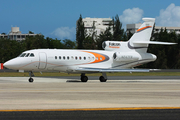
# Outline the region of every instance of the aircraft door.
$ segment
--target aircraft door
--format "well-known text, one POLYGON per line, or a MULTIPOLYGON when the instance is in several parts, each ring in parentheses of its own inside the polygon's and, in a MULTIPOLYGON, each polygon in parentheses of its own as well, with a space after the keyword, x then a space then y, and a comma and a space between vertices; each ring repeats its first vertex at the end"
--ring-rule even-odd
POLYGON ((47 58, 46 53, 39 53, 39 69, 45 69, 47 64, 47 58))

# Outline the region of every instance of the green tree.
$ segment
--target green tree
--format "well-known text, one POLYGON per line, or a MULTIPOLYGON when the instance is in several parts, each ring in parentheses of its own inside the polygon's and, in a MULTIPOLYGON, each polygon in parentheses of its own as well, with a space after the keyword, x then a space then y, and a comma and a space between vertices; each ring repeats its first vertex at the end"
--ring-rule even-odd
POLYGON ((92 36, 87 36, 84 41, 84 44, 83 45, 85 49, 94 49, 92 50, 97 49, 97 47, 96 40, 95 42, 92 36))
POLYGON ((29 30, 29 34, 34 34, 34 32, 30 31, 29 30))
POLYGON ((83 41, 83 45, 85 49, 94 49, 92 50, 97 49, 97 32, 95 27, 95 23, 93 20, 93 24, 92 29, 89 29, 89 34, 85 36, 85 40, 83 41))
MULTIPOLYGON (((179 44, 175 45, 150 45, 147 52, 155 54, 157 56, 157 60, 151 63, 149 63, 145 65, 143 65, 143 67, 152 68, 163 69, 167 69, 180 68, 180 60, 179 62, 180 56, 180 45, 179 44)), ((152 39, 152 40, 157 41, 168 42, 179 43, 180 40, 179 35, 176 34, 175 31, 168 33, 166 28, 164 29, 161 28, 160 32, 158 33, 154 33, 152 39)))
POLYGON ((62 44, 61 40, 56 39, 54 40, 55 39, 52 40, 53 48, 59 49, 63 49, 64 47, 63 42, 62 44))
POLYGON ((10 59, 11 59, 18 56, 22 51, 23 50, 23 46, 21 46, 21 42, 18 42, 14 40, 5 39, 1 38, 3 39, 0 39, 0 62, 3 63, 10 59))
POLYGON ((108 41, 109 39, 109 41, 113 39, 113 36, 111 32, 111 26, 107 27, 109 28, 106 28, 105 32, 102 32, 99 36, 98 40, 97 41, 98 49, 101 50, 102 50, 102 44, 104 41, 108 41))
POLYGON ((54 47, 53 43, 53 39, 48 37, 46 38, 47 46, 49 49, 53 49, 54 47))
POLYGON ((127 34, 127 39, 129 40, 133 35, 130 30, 129 30, 127 34))
POLYGON ((122 27, 122 23, 121 23, 118 15, 115 16, 115 21, 113 17, 113 20, 114 25, 113 28, 113 40, 116 41, 122 41, 125 39, 123 38, 125 34, 124 31, 124 29, 122 27))
POLYGON ((64 39, 66 40, 63 40, 63 44, 65 49, 74 49, 76 47, 76 43, 68 39, 64 39))
POLYGON ((34 49, 47 48, 48 46, 47 45, 47 41, 45 40, 43 35, 37 35, 35 36, 27 36, 25 41, 26 43, 26 48, 27 50, 34 49))
POLYGON ((86 32, 85 31, 84 24, 82 20, 82 17, 81 14, 77 22, 76 32, 76 36, 77 48, 80 49, 84 49, 83 44, 83 40, 84 42, 86 32))

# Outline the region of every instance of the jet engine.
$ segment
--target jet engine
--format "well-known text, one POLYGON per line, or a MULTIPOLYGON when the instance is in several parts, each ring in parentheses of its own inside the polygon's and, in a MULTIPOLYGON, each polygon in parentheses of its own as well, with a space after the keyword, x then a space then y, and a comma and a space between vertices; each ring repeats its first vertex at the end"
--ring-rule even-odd
POLYGON ((119 62, 126 61, 131 61, 138 60, 140 57, 140 55, 136 53, 132 52, 134 53, 128 52, 130 53, 126 52, 127 53, 121 52, 115 52, 113 55, 113 59, 116 61, 121 61, 119 62))

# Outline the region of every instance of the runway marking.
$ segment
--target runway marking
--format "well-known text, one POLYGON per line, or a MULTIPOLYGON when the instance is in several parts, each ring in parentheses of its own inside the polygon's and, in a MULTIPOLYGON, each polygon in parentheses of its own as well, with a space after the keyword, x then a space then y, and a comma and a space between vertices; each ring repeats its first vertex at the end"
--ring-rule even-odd
POLYGON ((180 109, 180 107, 131 107, 133 108, 128 107, 126 108, 86 108, 70 109, 30 109, 14 110, 0 110, 0 112, 22 112, 31 111, 31 112, 35 111, 39 112, 38 111, 40 112, 45 111, 103 111, 112 110, 110 111, 115 110, 152 110, 163 109, 161 110, 170 109, 180 109))

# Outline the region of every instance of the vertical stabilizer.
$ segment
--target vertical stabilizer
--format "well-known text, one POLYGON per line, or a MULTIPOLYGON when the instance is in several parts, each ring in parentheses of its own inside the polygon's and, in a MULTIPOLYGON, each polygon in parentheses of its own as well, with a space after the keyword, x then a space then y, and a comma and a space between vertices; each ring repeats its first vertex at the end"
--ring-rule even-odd
POLYGON ((146 52, 148 47, 148 43, 146 42, 150 41, 151 36, 155 21, 155 18, 144 18, 142 19, 144 22, 136 32, 130 39, 128 42, 128 45, 129 49, 133 49, 139 52, 146 52), (147 43, 147 44, 138 43, 139 41, 147 43))

